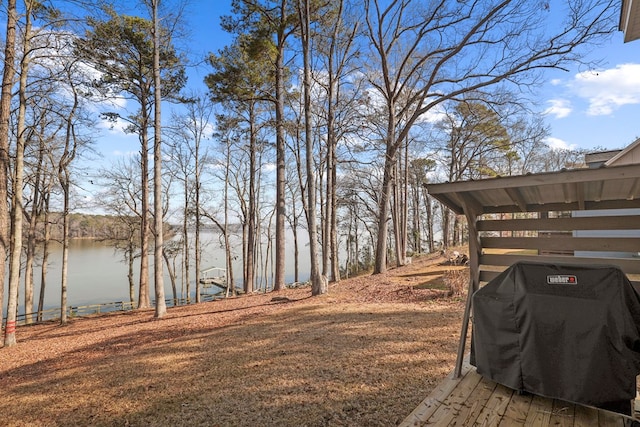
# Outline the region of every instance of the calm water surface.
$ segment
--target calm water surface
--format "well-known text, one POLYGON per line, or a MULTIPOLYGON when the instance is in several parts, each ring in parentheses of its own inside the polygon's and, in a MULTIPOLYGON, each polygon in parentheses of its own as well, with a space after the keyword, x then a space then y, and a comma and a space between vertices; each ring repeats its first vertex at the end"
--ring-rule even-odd
MULTIPOLYGON (((75 306, 120 301, 129 301, 129 295, 127 275, 127 267, 122 254, 106 243, 91 240, 79 239, 71 241, 68 261, 67 292, 68 306, 75 306)), ((45 309, 60 306, 61 279, 61 245, 53 244, 50 252, 45 297, 45 309)), ((212 233, 207 233, 203 239, 205 247, 202 259, 202 269, 210 267, 225 267, 224 253, 220 247, 219 239, 212 233)), ((40 290, 40 263, 34 272, 35 291, 34 298, 36 309, 40 290)), ((293 255, 287 257, 287 282, 293 282, 293 255)), ((180 267, 181 260, 177 259, 178 271, 177 285, 178 297, 183 297, 180 267)), ((172 298, 173 294, 169 277, 165 274, 164 282, 166 298, 172 298)), ((241 283, 241 261, 238 255, 234 271, 237 284, 241 283)), ((139 269, 139 260, 135 260, 135 268, 136 300, 138 295, 139 269)), ((153 298, 153 256, 150 256, 150 291, 153 298)), ((19 300, 19 313, 24 313, 24 290, 21 286, 19 300)), ((307 280, 308 276, 307 262, 303 262, 301 269, 301 280, 307 280)), ((194 272, 190 272, 191 289, 193 294, 195 279, 194 272)), ((301 245, 301 259, 306 258, 304 241, 301 245)), ((6 312, 6 294, 9 289, 5 289, 4 308, 6 312)), ((292 254, 292 242, 289 247, 292 254)))

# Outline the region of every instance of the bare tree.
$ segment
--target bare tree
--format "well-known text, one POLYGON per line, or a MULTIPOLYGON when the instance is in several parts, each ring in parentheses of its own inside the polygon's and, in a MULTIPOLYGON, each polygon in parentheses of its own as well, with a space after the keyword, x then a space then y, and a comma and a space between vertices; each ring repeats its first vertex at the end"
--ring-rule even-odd
POLYGON ((100 201, 102 208, 111 213, 118 219, 121 225, 105 236, 114 246, 117 251, 122 251, 128 267, 128 278, 130 302, 135 302, 134 272, 134 260, 142 255, 140 243, 140 218, 142 214, 142 195, 139 163, 139 159, 133 158, 125 158, 107 168, 99 170, 96 183, 104 188, 100 195, 100 201))
MULTIPOLYGON (((10 263, 9 270, 9 287, 6 325, 5 330, 4 345, 8 347, 16 344, 15 327, 16 323, 20 262, 20 258, 22 247, 22 190, 24 143, 24 136, 22 132, 24 128, 24 110, 26 106, 26 71, 28 67, 28 60, 24 53, 20 65, 20 86, 19 90, 20 104, 17 132, 18 138, 16 146, 15 163, 13 175, 13 184, 14 190, 12 194, 10 263)), ((22 51, 27 53, 30 28, 30 17, 27 23, 22 45, 22 51)), ((12 11, 15 13, 15 3, 12 11)))
MULTIPOLYGON (((175 179, 181 183, 183 203, 181 208, 182 216, 181 244, 183 249, 179 252, 183 255, 182 266, 182 285, 184 290, 186 283, 186 299, 190 300, 190 261, 191 251, 190 228, 191 220, 197 207, 193 205, 195 196, 194 194, 198 185, 193 183, 194 167, 193 150, 189 126, 189 121, 186 117, 174 115, 172 121, 176 126, 165 130, 169 135, 169 143, 166 152, 168 163, 167 172, 173 175, 175 179)), ((198 277, 199 269, 198 250, 196 246, 196 277, 198 277)), ((198 243, 199 231, 199 225, 196 220, 196 243, 198 243)))
POLYGON ((325 164, 326 170, 326 203, 323 228, 322 267, 324 276, 329 276, 331 281, 340 281, 338 247, 337 198, 337 173, 338 167, 337 146, 343 134, 349 131, 345 123, 340 123, 337 117, 339 113, 344 117, 348 116, 348 112, 354 110, 349 102, 354 102, 358 98, 353 96, 345 103, 346 97, 342 96, 347 81, 352 71, 347 67, 356 59, 355 40, 359 25, 357 21, 348 24, 344 19, 346 6, 345 0, 331 2, 332 8, 319 27, 320 33, 317 38, 317 53, 324 58, 324 67, 326 74, 326 79, 318 79, 326 92, 326 156, 325 164))
POLYGON ((275 82, 275 95, 269 98, 275 108, 276 170, 275 263, 274 291, 282 290, 285 283, 285 230, 286 208, 286 158, 285 127, 286 123, 285 100, 287 93, 285 85, 287 68, 285 64, 286 49, 288 41, 297 29, 298 24, 295 3, 291 0, 233 0, 232 5, 234 12, 238 14, 239 18, 235 20, 228 18, 226 28, 232 32, 240 32, 250 29, 253 35, 251 52, 258 52, 262 50, 273 52, 271 67, 275 82))
POLYGON ((560 68, 580 59, 579 46, 601 40, 615 29, 616 8, 613 0, 586 0, 572 3, 566 10, 566 25, 550 24, 548 9, 556 5, 518 0, 475 2, 448 2, 443 0, 427 3, 405 0, 394 0, 382 6, 377 0, 364 0, 366 32, 372 47, 372 62, 377 66, 369 72, 369 80, 387 114, 385 138, 385 162, 379 209, 375 273, 386 271, 388 227, 387 221, 392 184, 395 179, 394 168, 400 148, 414 125, 422 116, 447 100, 459 99, 468 94, 499 84, 527 86, 536 82, 537 71, 550 68, 560 68))
POLYGON ((163 256, 172 287, 173 299, 173 306, 178 306, 179 301, 176 282, 177 270, 177 265, 176 260, 182 252, 184 248, 180 241, 174 240, 167 240, 163 248, 163 256))
POLYGON ((239 156, 234 161, 235 175, 243 175, 245 179, 236 179, 237 186, 232 183, 239 203, 242 216, 243 234, 243 290, 248 293, 255 291, 257 264, 257 251, 260 246, 259 226, 260 170, 261 164, 260 160, 267 145, 263 137, 265 130, 272 121, 269 115, 265 113, 265 105, 272 102, 272 93, 274 89, 274 77, 263 71, 273 66, 272 51, 254 46, 257 41, 253 33, 238 36, 237 42, 220 51, 218 55, 210 55, 209 62, 215 71, 205 78, 213 100, 221 103, 226 111, 217 117, 219 131, 218 138, 225 145, 236 145, 235 153, 239 156))
POLYGON ((154 142, 153 146, 154 160, 154 209, 155 223, 154 268, 155 292, 156 301, 155 306, 155 318, 161 318, 167 313, 164 290, 163 259, 164 244, 163 209, 162 174, 162 141, 161 136, 162 132, 161 115, 162 88, 160 62, 160 51, 161 47, 160 36, 161 29, 159 21, 158 10, 160 0, 150 0, 152 20, 153 50, 153 66, 154 120, 154 142))
POLYGON ((223 164, 224 163, 223 181, 224 183, 222 209, 223 220, 221 221, 215 216, 219 212, 210 211, 206 211, 201 214, 210 220, 220 232, 222 237, 223 245, 225 252, 226 270, 227 272, 225 276, 226 280, 226 298, 230 295, 236 296, 235 281, 233 271, 233 255, 231 247, 230 238, 229 209, 229 195, 232 157, 231 154, 231 146, 227 145, 225 149, 223 164))
POLYGON ((309 0, 298 0, 298 5, 303 53, 303 97, 305 140, 306 192, 306 212, 309 237, 310 279, 313 296, 328 293, 328 285, 326 276, 320 271, 318 260, 319 256, 316 210, 316 185, 312 128, 311 105, 311 65, 310 61, 311 51, 310 39, 311 35, 311 12, 309 0))
MULTIPOLYGON (((8 224, 10 219, 8 202, 9 142, 9 123, 11 110, 12 90, 15 71, 15 57, 16 49, 15 44, 17 20, 16 0, 8 0, 7 9, 6 32, 4 54, 4 62, 0 100, 0 278, 5 278, 5 271, 6 265, 5 260, 10 249, 8 224)), ((11 318, 7 312, 7 320, 3 342, 11 344, 15 344, 15 314, 11 318)), ((4 279, 0 283, 0 301, 4 301, 4 279)), ((0 324, 3 317, 3 303, 0 303, 0 324)))
MULTIPOLYGON (((41 224, 42 217, 56 178, 48 154, 55 149, 58 133, 63 130, 63 126, 57 116, 51 112, 62 109, 53 102, 52 84, 50 80, 43 78, 45 89, 39 87, 29 103, 31 110, 30 114, 32 122, 29 126, 29 135, 30 144, 26 147, 25 159, 26 157, 25 189, 24 193, 25 197, 26 243, 25 247, 24 290, 25 323, 31 323, 34 294, 34 272, 38 242, 37 235, 38 228, 41 224)), ((43 293, 45 281, 41 285, 41 293, 43 293)))
MULTIPOLYGON (((69 110, 64 135, 64 140, 63 151, 58 163, 58 179, 63 191, 63 244, 61 278, 61 301, 60 305, 61 313, 60 322, 64 325, 67 321, 67 279, 69 244, 69 221, 70 205, 71 175, 70 166, 76 156, 79 144, 77 131, 75 127, 77 111, 80 103, 79 98, 78 89, 74 83, 70 84, 72 96, 72 105, 69 110)), ((72 70, 68 67, 65 71, 70 82, 72 82, 72 70)))
POLYGON ((182 234, 183 252, 183 274, 186 285, 187 298, 190 298, 191 242, 190 238, 192 220, 194 231, 194 241, 193 246, 195 262, 196 292, 196 302, 200 301, 199 279, 201 268, 201 230, 202 226, 200 206, 202 188, 203 170, 208 154, 208 149, 203 144, 211 135, 213 106, 210 100, 195 94, 186 105, 186 112, 181 115, 173 115, 172 126, 167 130, 171 140, 168 152, 168 157, 176 178, 182 183, 183 201, 182 211, 183 219, 182 234))
POLYGON ((409 203, 412 211, 412 228, 411 232, 413 253, 421 253, 423 248, 422 239, 426 232, 428 243, 428 252, 433 252, 433 218, 430 201, 427 196, 424 185, 428 182, 428 173, 435 168, 435 160, 428 158, 413 158, 408 166, 410 190, 410 199, 409 203), (425 221, 427 225, 427 230, 423 231, 422 228, 423 224, 422 217, 425 217, 425 221), (424 207, 424 211, 420 208, 424 207))
MULTIPOLYGON (((42 322, 42 312, 44 308, 44 301, 47 279, 47 273, 49 254, 49 247, 51 232, 51 225, 49 219, 50 217, 49 212, 51 192, 47 191, 45 194, 43 204, 43 233, 42 256, 41 265, 40 286, 37 312, 38 310, 37 320, 42 322)), ((49 182, 52 183, 53 179, 49 182)))
MULTIPOLYGON (((112 10, 108 10, 108 17, 104 20, 90 19, 89 23, 91 28, 83 38, 76 41, 77 53, 86 61, 103 73, 101 79, 95 82, 95 87, 109 96, 114 94, 128 96, 134 99, 140 107, 136 114, 122 116, 119 111, 106 112, 103 116, 114 121, 121 119, 128 123, 127 131, 137 133, 140 140, 140 162, 142 186, 141 229, 140 243, 141 247, 140 282, 138 308, 148 308, 150 304, 148 279, 149 275, 148 253, 150 232, 149 215, 149 129, 153 121, 151 110, 154 106, 156 94, 168 99, 176 99, 185 83, 184 67, 178 54, 171 42, 168 32, 160 27, 149 21, 142 18, 124 15, 119 15, 112 10), (160 83, 156 83, 155 67, 156 53, 160 54, 159 59, 160 83), (155 36, 161 37, 162 49, 156 52, 155 36), (162 90, 154 91, 156 86, 162 90)), ((155 131, 154 142, 161 144, 161 137, 155 131)), ((158 307, 158 316, 163 312, 162 307, 158 307)), ((154 146, 154 156, 160 156, 154 146)), ((159 108, 153 115, 160 113, 159 108)), ((159 257, 162 264, 161 253, 159 257)))

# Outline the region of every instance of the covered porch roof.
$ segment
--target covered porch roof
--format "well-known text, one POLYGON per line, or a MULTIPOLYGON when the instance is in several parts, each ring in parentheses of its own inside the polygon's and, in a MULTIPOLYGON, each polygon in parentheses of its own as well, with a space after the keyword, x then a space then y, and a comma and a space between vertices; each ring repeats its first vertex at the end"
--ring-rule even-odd
POLYGON ((593 169, 579 169, 554 172, 459 182, 434 184, 427 184, 428 193, 458 214, 471 213, 477 215, 492 213, 536 212, 640 208, 640 165, 627 165, 622 166, 593 169))

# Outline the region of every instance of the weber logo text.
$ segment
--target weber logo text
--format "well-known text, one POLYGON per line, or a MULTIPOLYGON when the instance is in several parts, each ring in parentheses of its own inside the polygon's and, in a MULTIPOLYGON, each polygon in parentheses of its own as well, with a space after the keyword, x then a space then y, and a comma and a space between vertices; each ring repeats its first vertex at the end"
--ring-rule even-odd
POLYGON ((547 284, 554 285, 575 285, 578 283, 576 275, 547 275, 547 284))

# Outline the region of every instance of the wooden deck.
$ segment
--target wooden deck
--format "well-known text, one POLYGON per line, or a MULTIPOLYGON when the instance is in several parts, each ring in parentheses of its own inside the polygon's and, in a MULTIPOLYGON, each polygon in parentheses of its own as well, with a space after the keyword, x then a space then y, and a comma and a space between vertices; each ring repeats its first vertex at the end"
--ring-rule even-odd
POLYGON ((481 377, 469 363, 464 362, 461 378, 453 379, 453 372, 399 425, 403 427, 416 426, 510 426, 582 426, 586 427, 599 426, 634 427, 640 425, 630 417, 607 411, 558 400, 545 398, 525 393, 521 394, 511 389, 481 377))

